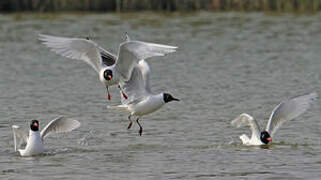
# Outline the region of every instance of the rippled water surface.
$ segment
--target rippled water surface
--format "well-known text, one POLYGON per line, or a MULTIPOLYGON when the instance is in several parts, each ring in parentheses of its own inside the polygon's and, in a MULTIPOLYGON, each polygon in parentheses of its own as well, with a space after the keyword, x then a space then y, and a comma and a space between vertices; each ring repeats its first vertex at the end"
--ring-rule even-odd
POLYGON ((321 155, 321 124, 320 99, 316 102, 308 112, 293 121, 286 123, 276 135, 273 145, 262 148, 242 146, 238 138, 242 133, 250 133, 247 127, 236 129, 230 125, 230 121, 241 113, 246 112, 254 116, 263 127, 266 123, 271 111, 281 100, 309 92, 315 91, 321 94, 321 14, 311 15, 269 15, 257 13, 242 14, 234 13, 203 13, 166 15, 149 13, 125 14, 34 14, 0 15, 0 147, 0 179, 129 179, 133 180, 168 179, 197 179, 201 180, 214 179, 320 179, 321 155), (180 98, 180 102, 169 103, 157 112, 143 117, 144 135, 139 138, 137 124, 130 130, 126 129, 128 123, 126 114, 106 109, 106 104, 115 105, 119 103, 118 88, 111 88, 112 100, 107 102, 105 89, 98 79, 95 71, 84 62, 66 59, 51 52, 36 39, 39 33, 71 37, 90 37, 104 48, 116 53, 126 31, 133 39, 179 46, 179 51, 164 58, 154 58, 149 60, 152 71, 151 78, 154 92, 166 91, 180 98), (31 119, 39 119, 42 127, 52 119, 60 115, 72 117, 82 122, 82 127, 68 134, 53 135, 46 139, 46 153, 41 156, 26 158, 19 157, 14 151, 10 124, 18 124, 26 127, 31 119))

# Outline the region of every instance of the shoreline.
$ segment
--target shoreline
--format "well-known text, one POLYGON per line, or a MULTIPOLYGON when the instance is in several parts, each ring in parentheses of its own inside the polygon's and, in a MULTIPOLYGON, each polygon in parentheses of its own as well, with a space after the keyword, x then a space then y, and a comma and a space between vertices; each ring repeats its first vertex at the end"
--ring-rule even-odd
POLYGON ((169 13, 174 12, 195 12, 199 11, 222 12, 236 11, 237 12, 265 12, 288 13, 314 13, 321 10, 321 0, 85 0, 81 1, 67 0, 32 0, 34 1, 26 0, 2 0, 0 3, 0 12, 3 13, 26 12, 87 12, 105 13, 114 12, 120 13, 152 11, 169 13))

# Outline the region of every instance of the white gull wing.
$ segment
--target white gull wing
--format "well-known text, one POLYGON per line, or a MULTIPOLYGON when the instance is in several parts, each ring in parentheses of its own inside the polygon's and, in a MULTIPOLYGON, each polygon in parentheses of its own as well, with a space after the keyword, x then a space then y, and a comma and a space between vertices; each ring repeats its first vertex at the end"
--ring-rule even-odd
POLYGON ((23 130, 20 126, 16 125, 12 125, 13 134, 14 138, 14 141, 15 151, 17 151, 18 147, 19 146, 23 143, 27 143, 28 141, 28 134, 24 131, 23 130))
POLYGON ((311 105, 311 103, 318 97, 317 93, 313 92, 314 93, 306 94, 301 96, 295 97, 289 100, 281 102, 278 106, 275 107, 271 114, 268 122, 266 127, 266 131, 269 132, 272 137, 281 125, 285 122, 293 119, 299 116, 305 112, 311 105))
POLYGON ((150 72, 151 72, 150 68, 148 64, 145 60, 141 60, 141 62, 140 60, 137 66, 139 69, 140 70, 143 82, 143 87, 146 93, 152 93, 151 89, 150 80, 150 72))
POLYGON ((238 128, 242 126, 249 126, 251 130, 252 134, 251 139, 253 138, 257 138, 260 139, 260 132, 261 134, 260 128, 256 120, 251 116, 245 113, 243 113, 240 115, 231 122, 232 125, 238 127, 238 128))
POLYGON ((115 55, 104 49, 100 47, 99 46, 99 51, 101 56, 102 62, 103 64, 107 66, 111 66, 115 64, 117 59, 116 55, 115 55))
POLYGON ((149 66, 145 60, 141 60, 134 68, 131 75, 130 80, 123 82, 121 80, 120 84, 121 88, 128 98, 126 99, 122 96, 121 95, 122 104, 127 104, 140 100, 147 95, 153 93, 151 92, 150 83, 150 70, 149 66))
POLYGON ((80 127, 81 123, 79 121, 69 118, 61 117, 59 117, 49 122, 44 129, 40 132, 42 138, 44 139, 45 137, 51 133, 57 133, 68 132, 73 130, 79 127, 80 127))
POLYGON ((163 56, 170 53, 175 52, 177 47, 164 45, 160 44, 149 43, 140 41, 131 41, 127 37, 127 41, 120 44, 119 48, 118 57, 115 68, 120 74, 123 81, 128 81, 130 78, 132 71, 134 67, 140 60, 145 59, 156 56, 163 56))
POLYGON ((82 60, 86 62, 94 68, 98 72, 105 66, 114 64, 116 61, 116 56, 100 47, 94 42, 90 40, 77 38, 69 38, 53 36, 47 35, 39 34, 39 40, 43 41, 42 43, 48 47, 54 52, 60 55, 71 59, 82 60))

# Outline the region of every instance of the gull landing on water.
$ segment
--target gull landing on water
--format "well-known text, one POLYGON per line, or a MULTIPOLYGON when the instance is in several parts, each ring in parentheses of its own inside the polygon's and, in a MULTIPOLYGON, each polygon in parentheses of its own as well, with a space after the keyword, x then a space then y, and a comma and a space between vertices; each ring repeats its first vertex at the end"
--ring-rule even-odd
POLYGON ((72 59, 80 60, 84 61, 90 65, 95 69, 99 76, 100 81, 105 85, 108 94, 107 96, 109 101, 111 98, 108 87, 114 85, 118 85, 118 86, 122 92, 122 96, 127 100, 127 95, 124 93, 119 85, 119 81, 128 81, 130 78, 134 67, 140 59, 145 59, 156 56, 163 56, 170 53, 175 52, 177 47, 159 44, 131 40, 126 33, 126 41, 119 45, 118 55, 117 56, 104 49, 88 38, 87 39, 75 38, 69 38, 45 35, 39 33, 39 39, 48 47, 54 52, 62 56, 72 59))
POLYGON ((15 151, 19 152, 21 156, 31 156, 40 154, 44 152, 44 147, 43 142, 44 138, 48 136, 51 133, 55 133, 68 132, 80 127, 80 122, 76 120, 70 119, 71 118, 58 117, 47 124, 47 125, 40 133, 39 130, 39 122, 36 120, 32 120, 30 125, 29 136, 20 127, 16 125, 12 125, 13 132, 14 138, 15 151), (23 142, 27 144, 26 145, 25 149, 18 149, 18 140, 23 142))
POLYGON ((136 121, 140 128, 139 135, 142 135, 143 128, 139 122, 139 119, 144 115, 149 114, 161 108, 165 104, 172 101, 179 101, 179 99, 174 98, 171 94, 165 93, 153 94, 150 87, 150 82, 149 77, 150 73, 150 69, 146 61, 140 60, 138 64, 133 70, 132 75, 129 81, 123 82, 120 83, 122 90, 128 95, 127 99, 121 97, 122 104, 117 106, 107 106, 107 108, 113 109, 117 109, 125 111, 130 113, 128 118, 130 122, 129 121, 128 129, 131 129, 132 124, 131 116, 137 116, 136 121))
POLYGON ((251 138, 244 134, 240 136, 243 144, 248 145, 261 145, 268 144, 272 142, 272 138, 276 132, 279 128, 284 122, 289 121, 301 115, 310 107, 312 102, 319 96, 315 93, 312 93, 300 96, 299 96, 286 101, 281 102, 278 106, 275 107, 271 114, 265 130, 261 131, 259 126, 256 120, 251 116, 245 113, 242 114, 230 123, 238 127, 249 125, 252 133, 251 138))

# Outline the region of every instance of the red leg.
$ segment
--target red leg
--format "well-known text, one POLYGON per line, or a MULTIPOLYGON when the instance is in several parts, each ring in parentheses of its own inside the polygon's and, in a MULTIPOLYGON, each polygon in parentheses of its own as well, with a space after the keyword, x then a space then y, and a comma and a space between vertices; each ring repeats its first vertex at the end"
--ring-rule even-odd
POLYGON ((107 97, 109 101, 111 98, 111 97, 107 84, 106 86, 107 92, 107 97))
POLYGON ((128 99, 128 97, 122 90, 122 94, 125 99, 128 99))
POLYGON ((128 96, 125 94, 119 84, 118 87, 120 90, 122 94, 122 96, 126 99, 128 99, 128 96))
POLYGON ((142 135, 143 129, 140 123, 139 122, 139 118, 137 118, 136 121, 140 128, 139 133, 140 137, 142 135))
POLYGON ((131 116, 130 114, 128 117, 129 122, 130 121, 128 126, 127 129, 130 129, 132 125, 131 116))

